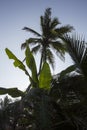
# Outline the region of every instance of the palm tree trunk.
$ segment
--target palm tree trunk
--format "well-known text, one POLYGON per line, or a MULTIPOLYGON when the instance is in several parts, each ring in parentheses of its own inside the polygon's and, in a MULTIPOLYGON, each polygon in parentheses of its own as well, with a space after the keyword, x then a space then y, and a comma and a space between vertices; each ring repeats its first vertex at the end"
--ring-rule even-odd
POLYGON ((42 67, 42 63, 45 62, 46 62, 47 58, 46 51, 46 46, 44 46, 41 56, 40 64, 39 71, 38 75, 39 75, 42 67))
POLYGON ((39 69, 39 71, 38 75, 39 75, 42 67, 43 59, 43 53, 42 51, 41 57, 39 69))

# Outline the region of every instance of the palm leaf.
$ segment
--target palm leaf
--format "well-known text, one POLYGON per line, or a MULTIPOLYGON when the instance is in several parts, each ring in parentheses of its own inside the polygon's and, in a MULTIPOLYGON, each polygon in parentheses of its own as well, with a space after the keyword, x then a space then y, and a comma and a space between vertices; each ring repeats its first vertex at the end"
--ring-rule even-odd
POLYGON ((61 50, 62 54, 63 53, 65 52, 65 45, 60 41, 52 41, 51 44, 53 48, 57 51, 61 50))
POLYGON ((51 18, 51 8, 47 8, 44 14, 44 16, 41 16, 41 22, 43 26, 41 27, 43 31, 43 36, 47 37, 45 36, 49 35, 49 30, 51 18))
POLYGON ((72 31, 73 30, 74 30, 73 26, 67 25, 66 26, 62 26, 62 27, 56 29, 56 31, 58 34, 58 36, 61 36, 72 31))
POLYGON ((54 70, 54 61, 55 63, 53 54, 50 49, 46 49, 47 61, 48 59, 49 63, 52 67, 54 70))
POLYGON ((27 44, 36 45, 36 43, 41 43, 41 39, 37 38, 31 38, 27 39, 25 43, 22 43, 21 48, 21 49, 25 49, 27 45, 27 44))
POLYGON ((27 27, 25 27, 22 29, 30 32, 39 37, 41 37, 41 35, 39 33, 32 29, 27 27))
POLYGON ((59 22, 58 18, 54 18, 51 22, 50 28, 53 29, 59 24, 61 23, 59 22))
POLYGON ((52 49, 54 50, 59 58, 64 61, 65 57, 64 59, 65 49, 65 45, 60 42, 61 41, 57 41, 55 42, 51 42, 52 49))
POLYGON ((49 24, 51 17, 51 8, 47 8, 44 15, 44 25, 49 25, 49 24))
POLYGON ((44 32, 44 19, 42 15, 40 18, 40 23, 42 32, 44 32))
POLYGON ((87 75, 87 45, 85 41, 83 40, 85 39, 83 39, 79 37, 79 38, 75 36, 71 36, 73 37, 71 38, 67 36, 66 37, 65 35, 64 40, 66 43, 67 48, 70 55, 75 64, 81 71, 81 73, 83 73, 86 77, 87 75))
POLYGON ((39 50, 40 49, 40 45, 36 45, 38 46, 33 47, 31 51, 31 52, 36 54, 39 50))

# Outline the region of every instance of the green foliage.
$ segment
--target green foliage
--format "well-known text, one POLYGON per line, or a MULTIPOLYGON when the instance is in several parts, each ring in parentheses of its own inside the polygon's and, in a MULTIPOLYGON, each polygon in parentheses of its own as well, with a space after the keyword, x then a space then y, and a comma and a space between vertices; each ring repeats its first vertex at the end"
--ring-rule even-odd
MULTIPOLYGON (((50 89, 51 80, 52 78, 50 69, 49 64, 45 62, 43 65, 42 69, 39 75, 39 78, 37 74, 37 69, 34 57, 32 54, 32 52, 30 50, 29 46, 27 46, 25 52, 25 58, 27 67, 29 68, 31 72, 31 77, 30 75, 26 68, 26 67, 23 62, 22 62, 7 48, 5 49, 7 56, 8 54, 9 59, 13 59, 14 61, 13 63, 15 67, 17 67, 25 72, 25 75, 26 73, 29 77, 31 85, 31 87, 32 87, 36 88, 34 87, 42 88, 47 90, 50 89)), ((7 89, 1 88, 0 90, 0 94, 7 94, 7 93, 13 97, 23 96, 24 93, 19 90, 16 88, 7 89)))
POLYGON ((51 81, 52 78, 50 68, 48 63, 44 63, 44 64, 41 71, 39 78, 39 87, 41 88, 50 89, 51 81))
MULTIPOLYGON (((9 59, 13 59, 15 61, 13 63, 15 67, 17 67, 25 72, 25 74, 29 76, 30 81, 34 84, 34 82, 30 75, 26 69, 26 67, 14 54, 7 48, 5 49, 7 56, 8 54, 9 59)), ((28 57, 28 54, 26 54, 26 58, 27 56, 28 57)), ((26 50, 27 50, 27 49, 26 48, 26 50)), ((30 58, 30 60, 31 60, 31 59, 30 58)), ((28 63, 28 60, 27 61, 28 63)), ((31 67, 30 66, 30 68, 31 68, 31 67)), ((32 71, 32 70, 31 69, 31 71, 32 71)), ((28 58, 27 58, 27 59, 28 59, 28 58)))
POLYGON ((11 52, 7 47, 5 50, 9 58, 9 59, 13 59, 14 61, 14 63, 13 63, 15 67, 18 67, 24 71, 25 71, 25 67, 23 63, 11 52))
POLYGON ((36 84, 34 84, 37 88, 38 86, 38 81, 37 70, 35 61, 34 57, 31 52, 28 46, 27 47, 25 52, 26 60, 26 64, 31 71, 32 75, 32 77, 31 75, 33 82, 36 84))

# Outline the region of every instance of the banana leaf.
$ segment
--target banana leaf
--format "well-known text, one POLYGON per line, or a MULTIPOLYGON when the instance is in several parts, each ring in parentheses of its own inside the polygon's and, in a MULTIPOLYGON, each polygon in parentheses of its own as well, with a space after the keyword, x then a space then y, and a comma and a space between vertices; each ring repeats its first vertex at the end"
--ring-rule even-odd
POLYGON ((8 94, 13 97, 15 98, 16 97, 23 96, 24 94, 25 93, 21 91, 17 88, 4 88, 0 87, 0 95, 8 94))
POLYGON ((42 88, 46 89, 50 89, 51 80, 52 78, 50 69, 49 64, 45 62, 43 65, 39 78, 39 87, 42 88))
MULTIPOLYGON (((34 86, 32 87, 38 87, 38 81, 37 70, 35 61, 34 57, 31 52, 29 48, 29 47, 28 45, 25 52, 26 58, 26 64, 31 71, 32 74, 31 78, 32 76, 32 81, 34 82, 34 86)), ((32 83, 32 82, 31 81, 31 83, 32 83)))

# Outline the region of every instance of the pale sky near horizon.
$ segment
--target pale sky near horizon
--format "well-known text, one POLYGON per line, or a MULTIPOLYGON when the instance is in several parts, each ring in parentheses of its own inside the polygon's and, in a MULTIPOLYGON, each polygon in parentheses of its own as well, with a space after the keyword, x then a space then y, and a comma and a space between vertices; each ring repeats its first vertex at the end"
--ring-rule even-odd
MULTIPOLYGON (((31 34, 22 30, 23 26, 27 26, 34 29, 38 31, 40 31, 40 27, 39 25, 40 21, 40 16, 44 14, 45 9, 49 7, 52 8, 52 16, 55 17, 59 18, 60 22, 62 23, 61 26, 64 25, 69 24, 75 27, 75 32, 86 37, 85 38, 87 41, 87 13, 87 0, 0 0, 0 87, 7 87, 5 88, 13 87, 17 87, 22 90, 25 90, 27 87, 29 83, 28 78, 22 71, 18 69, 13 66, 13 61, 8 59, 7 54, 6 56, 5 49, 6 47, 10 49, 16 56, 22 60, 24 57, 24 51, 21 51, 21 43, 22 43, 28 38, 32 36, 31 34)), ((71 61, 69 57, 67 55, 66 61, 65 63, 61 62, 57 57, 56 61, 56 65, 55 70, 53 73, 55 74, 59 72, 71 64, 71 61)), ((35 59, 38 60, 38 57, 35 59)))

